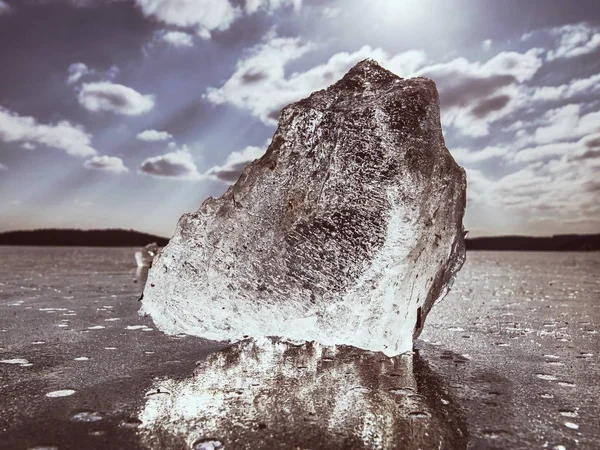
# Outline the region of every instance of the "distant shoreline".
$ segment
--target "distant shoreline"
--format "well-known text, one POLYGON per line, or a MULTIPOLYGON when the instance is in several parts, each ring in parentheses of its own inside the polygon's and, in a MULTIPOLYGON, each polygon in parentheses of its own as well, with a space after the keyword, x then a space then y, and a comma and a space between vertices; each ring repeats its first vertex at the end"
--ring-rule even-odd
MULTIPOLYGON (((52 246, 63 247, 67 246, 92 247, 141 247, 153 242, 162 247, 168 243, 168 238, 132 230, 114 229, 92 230, 66 229, 40 229, 13 231, 0 233, 0 246, 52 246)), ((467 251, 600 251, 600 234, 573 234, 571 235, 556 235, 547 237, 517 236, 480 237, 466 240, 467 251)))

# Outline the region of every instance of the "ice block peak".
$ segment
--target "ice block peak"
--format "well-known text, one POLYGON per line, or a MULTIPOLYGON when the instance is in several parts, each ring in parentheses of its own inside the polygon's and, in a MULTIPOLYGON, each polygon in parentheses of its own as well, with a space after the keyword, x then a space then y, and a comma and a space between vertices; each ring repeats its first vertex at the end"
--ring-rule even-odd
POLYGON ((434 302, 445 295, 465 258, 462 222, 465 205, 466 177, 445 147, 440 122, 438 93, 433 82, 425 78, 401 79, 371 60, 361 61, 335 84, 283 109, 275 135, 264 156, 245 167, 238 181, 219 198, 209 198, 196 213, 183 215, 172 240, 154 262, 144 294, 142 313, 149 313, 158 327, 168 333, 186 333, 218 340, 238 340, 246 336, 278 336, 291 339, 314 340, 324 344, 345 344, 395 355, 409 350, 434 302))

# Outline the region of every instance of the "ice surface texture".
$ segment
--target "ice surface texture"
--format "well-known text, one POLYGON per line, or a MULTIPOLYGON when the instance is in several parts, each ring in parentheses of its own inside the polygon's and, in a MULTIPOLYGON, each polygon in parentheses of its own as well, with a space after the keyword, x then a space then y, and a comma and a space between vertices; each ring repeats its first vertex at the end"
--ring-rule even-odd
POLYGON ((345 344, 395 355, 410 350, 432 305, 446 294, 465 259, 463 219, 466 193, 466 175, 446 149, 441 130, 438 94, 434 82, 425 78, 401 79, 369 59, 357 64, 337 83, 281 110, 279 126, 265 155, 247 166, 236 183, 219 198, 208 198, 197 213, 183 215, 172 239, 154 261, 145 289, 141 313, 150 313, 158 328, 169 334, 186 333, 216 340, 239 340, 246 336, 278 336, 294 340, 314 340, 326 345, 345 344))

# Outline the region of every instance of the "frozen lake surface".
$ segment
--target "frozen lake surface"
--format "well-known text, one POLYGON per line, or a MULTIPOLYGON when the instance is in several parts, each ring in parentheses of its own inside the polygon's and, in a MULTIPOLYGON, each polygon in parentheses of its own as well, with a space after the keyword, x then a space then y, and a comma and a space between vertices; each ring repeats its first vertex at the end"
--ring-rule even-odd
POLYGON ((600 253, 527 253, 471 252, 450 295, 430 312, 416 354, 394 358, 346 347, 333 349, 314 345, 289 345, 270 340, 228 346, 193 337, 162 335, 149 320, 137 314, 145 274, 136 272, 133 249, 48 248, 0 247, 0 449, 57 448, 229 448, 375 448, 596 449, 600 440, 600 279, 600 253))

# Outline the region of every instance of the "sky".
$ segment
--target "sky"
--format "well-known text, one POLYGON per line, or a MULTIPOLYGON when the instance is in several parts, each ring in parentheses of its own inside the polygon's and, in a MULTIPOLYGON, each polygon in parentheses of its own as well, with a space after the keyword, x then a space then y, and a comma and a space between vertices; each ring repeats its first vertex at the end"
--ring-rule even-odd
POLYGON ((246 163, 262 155, 276 129, 279 109, 333 83, 359 61, 370 57, 401 77, 425 76, 435 81, 441 97, 443 129, 447 147, 468 173, 468 200, 465 224, 471 236, 518 234, 539 235, 600 232, 600 2, 594 0, 13 0, 0 0, 0 231, 48 227, 127 228, 170 237, 181 214, 197 210, 206 197, 221 195, 246 163))

